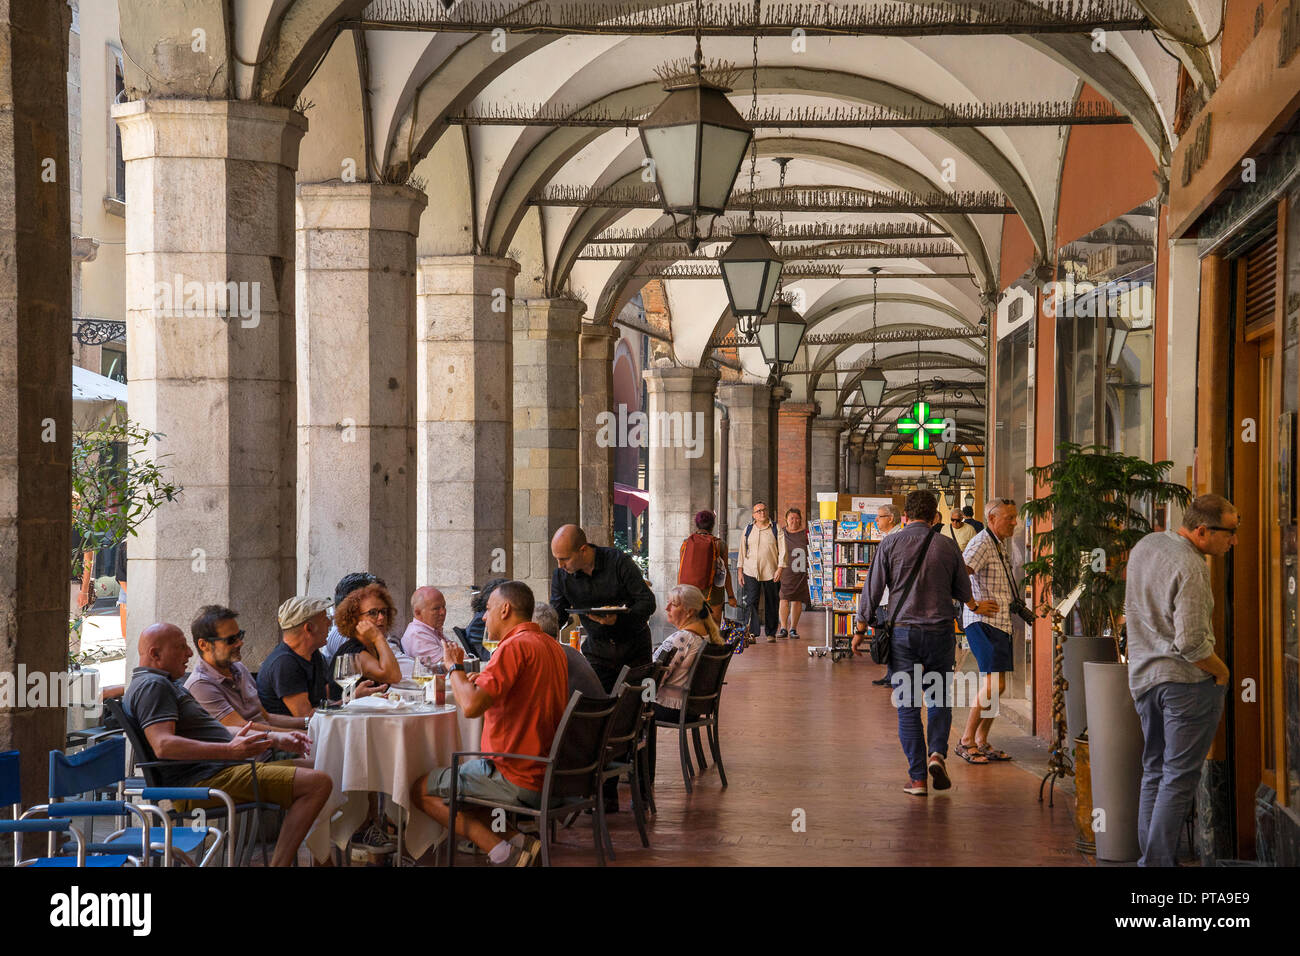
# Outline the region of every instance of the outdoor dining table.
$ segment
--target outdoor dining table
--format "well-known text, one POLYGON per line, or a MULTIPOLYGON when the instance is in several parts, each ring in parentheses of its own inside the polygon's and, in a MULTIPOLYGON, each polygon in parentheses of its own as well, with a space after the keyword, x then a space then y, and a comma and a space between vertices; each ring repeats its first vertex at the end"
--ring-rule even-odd
POLYGON ((400 865, 403 835, 407 853, 416 860, 441 840, 445 832, 441 825, 411 805, 409 790, 416 779, 435 769, 451 765, 453 752, 479 749, 483 718, 466 718, 456 705, 413 704, 399 705, 364 698, 341 710, 317 710, 310 722, 311 751, 315 769, 328 773, 335 787, 305 842, 315 861, 327 860, 331 845, 343 849, 368 814, 370 792, 387 795, 388 814, 399 824, 399 843, 394 865, 400 865))

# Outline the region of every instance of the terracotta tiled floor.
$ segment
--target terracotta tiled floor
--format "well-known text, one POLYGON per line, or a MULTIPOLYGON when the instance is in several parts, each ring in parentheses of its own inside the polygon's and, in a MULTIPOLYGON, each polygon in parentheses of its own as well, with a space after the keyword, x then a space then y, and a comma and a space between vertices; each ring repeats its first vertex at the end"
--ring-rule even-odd
MULTIPOLYGON (((836 866, 869 865, 1056 866, 1089 864, 1073 847, 1073 797, 1058 793, 1054 810, 1036 800, 1046 749, 1008 723, 994 729, 993 742, 1018 756, 1014 762, 972 766, 953 756, 948 760, 953 789, 921 798, 902 793, 907 774, 887 689, 869 684, 883 672, 866 658, 836 663, 808 658, 806 647, 821 641, 820 614, 800 627, 804 640, 754 645, 732 662, 721 710, 721 747, 730 785, 724 791, 712 766, 703 773, 690 797, 684 791, 673 732, 660 730, 657 793, 659 814, 649 822, 651 849, 641 848, 623 787, 620 813, 610 818, 617 859, 611 865, 645 866, 716 865, 836 866), (803 810, 807 830, 794 833, 795 810, 803 810)), ((561 835, 551 854, 554 865, 594 865, 589 817, 584 817, 561 835)), ((954 713, 954 743, 966 712, 954 713)), ((457 865, 483 861, 461 854, 457 865)))

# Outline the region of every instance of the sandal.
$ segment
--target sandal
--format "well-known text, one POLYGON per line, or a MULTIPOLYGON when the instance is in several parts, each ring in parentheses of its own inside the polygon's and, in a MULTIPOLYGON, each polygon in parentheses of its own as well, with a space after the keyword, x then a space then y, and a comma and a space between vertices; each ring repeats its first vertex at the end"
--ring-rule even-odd
POLYGON ((978 749, 978 753, 981 754, 990 761, 1009 761, 1013 759, 1010 755, 1001 750, 993 748, 986 743, 978 749))
POLYGON ((990 758, 980 750, 971 747, 958 742, 954 749, 955 754, 971 764, 986 764, 990 762, 990 758))

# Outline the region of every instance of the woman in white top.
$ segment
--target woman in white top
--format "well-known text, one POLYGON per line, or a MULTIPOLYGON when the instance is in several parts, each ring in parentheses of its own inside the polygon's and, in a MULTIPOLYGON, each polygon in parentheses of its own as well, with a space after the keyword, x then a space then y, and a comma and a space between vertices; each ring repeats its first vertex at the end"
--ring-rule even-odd
MULTIPOLYGON (((705 643, 721 645, 724 641, 701 591, 693 585, 677 585, 667 592, 665 611, 668 621, 676 629, 663 642, 653 655, 656 662, 675 650, 660 686, 656 690, 655 716, 658 720, 677 721, 688 689, 686 685, 693 663, 705 643)), ((655 757, 653 743, 655 735, 652 731, 650 735, 649 762, 649 780, 654 781, 655 757)))

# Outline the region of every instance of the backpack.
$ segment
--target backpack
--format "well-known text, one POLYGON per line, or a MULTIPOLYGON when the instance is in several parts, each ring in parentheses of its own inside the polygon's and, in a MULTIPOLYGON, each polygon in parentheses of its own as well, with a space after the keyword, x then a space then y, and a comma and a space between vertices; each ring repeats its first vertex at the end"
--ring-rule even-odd
POLYGON ((707 598, 710 593, 716 570, 716 558, 717 554, 716 539, 711 535, 693 533, 685 539, 681 547, 678 583, 696 586, 707 598))

